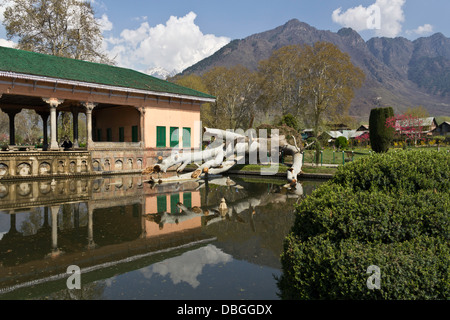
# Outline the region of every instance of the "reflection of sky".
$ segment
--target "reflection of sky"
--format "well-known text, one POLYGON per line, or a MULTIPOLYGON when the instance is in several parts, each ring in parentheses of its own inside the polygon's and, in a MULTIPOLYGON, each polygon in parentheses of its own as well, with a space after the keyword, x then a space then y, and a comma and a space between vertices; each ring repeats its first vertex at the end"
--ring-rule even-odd
MULTIPOLYGON (((14 212, 16 220, 15 222, 16 230, 26 235, 35 234, 44 224, 44 207, 36 207, 38 208, 24 209, 24 211, 18 211, 14 212)), ((71 206, 69 214, 63 214, 63 210, 61 207, 58 213, 58 225, 60 229, 70 229, 74 227, 75 223, 74 209, 71 206)), ((11 215, 3 210, 0 214, 0 240, 2 235, 8 233, 11 227, 11 215)), ((83 203, 78 204, 74 204, 79 206, 79 226, 86 226, 88 222, 88 217, 86 205, 83 203)), ((52 221, 51 211, 49 208, 47 215, 48 215, 48 222, 51 226, 52 221)))
POLYGON ((110 300, 156 299, 161 300, 233 300, 237 299, 254 300, 279 299, 277 295, 278 290, 274 276, 281 276, 281 270, 251 263, 244 260, 238 260, 211 244, 204 247, 187 252, 179 256, 167 259, 138 270, 116 275, 101 281, 104 285, 101 299, 110 300))
POLYGON ((0 213, 0 233, 7 233, 10 229, 10 215, 5 213, 0 213))
POLYGON ((185 282, 195 288, 200 284, 198 278, 205 266, 209 265, 210 266, 227 263, 231 261, 232 257, 211 244, 207 246, 185 253, 177 257, 171 258, 144 268, 140 270, 144 276, 144 277, 150 279, 155 274, 163 276, 169 276, 173 283, 177 284, 181 282, 185 282))

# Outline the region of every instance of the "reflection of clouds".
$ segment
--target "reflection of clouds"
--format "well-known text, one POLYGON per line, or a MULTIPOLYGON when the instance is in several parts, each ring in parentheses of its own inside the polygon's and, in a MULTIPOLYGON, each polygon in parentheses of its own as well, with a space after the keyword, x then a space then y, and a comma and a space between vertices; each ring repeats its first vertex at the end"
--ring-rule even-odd
POLYGON ((108 287, 112 287, 112 286, 117 279, 117 276, 113 276, 112 278, 107 278, 109 279, 104 280, 104 282, 107 288, 108 287))
POLYGON ((173 283, 177 284, 183 281, 186 282, 195 288, 200 284, 197 278, 202 272, 205 265, 215 265, 221 263, 229 263, 232 259, 231 255, 226 254, 216 247, 212 245, 207 245, 207 246, 191 251, 185 253, 180 256, 168 259, 140 270, 146 278, 150 279, 154 273, 163 276, 169 275, 173 283))

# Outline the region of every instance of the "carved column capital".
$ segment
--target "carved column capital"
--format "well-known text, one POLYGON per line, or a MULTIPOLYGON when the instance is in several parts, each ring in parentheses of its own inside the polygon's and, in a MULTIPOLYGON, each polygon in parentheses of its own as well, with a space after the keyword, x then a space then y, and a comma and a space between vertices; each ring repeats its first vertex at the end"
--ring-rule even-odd
POLYGON ((87 112, 92 112, 93 109, 98 105, 97 103, 89 102, 82 102, 81 104, 85 107, 87 112))
POLYGON ((42 100, 48 104, 50 105, 50 107, 56 108, 65 101, 60 99, 54 98, 47 98, 43 97, 42 100))
POLYGON ((137 109, 140 113, 141 115, 145 115, 146 109, 145 107, 138 107, 137 109))

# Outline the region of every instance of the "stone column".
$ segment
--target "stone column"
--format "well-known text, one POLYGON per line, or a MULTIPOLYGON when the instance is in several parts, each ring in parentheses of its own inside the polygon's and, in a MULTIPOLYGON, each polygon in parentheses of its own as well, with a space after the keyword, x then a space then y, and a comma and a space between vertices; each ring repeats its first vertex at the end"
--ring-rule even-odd
POLYGON ((71 107, 71 110, 73 118, 73 146, 74 148, 78 148, 79 147, 78 136, 78 116, 79 112, 77 107, 71 107))
POLYGON ((57 107, 65 101, 54 98, 43 98, 43 99, 50 107, 50 111, 51 133, 51 137, 50 150, 59 150, 59 146, 57 140, 57 114, 56 116, 57 107))
POLYGON ((58 215, 60 208, 60 206, 51 206, 50 209, 51 209, 52 225, 51 224, 52 230, 52 244, 51 253, 49 254, 51 257, 55 257, 61 254, 61 252, 58 248, 57 237, 58 239, 58 215))
POLYGON ((8 114, 9 119, 9 123, 10 141, 9 145, 14 145, 16 144, 15 139, 15 115, 21 112, 21 109, 3 109, 2 107, 2 111, 8 114))
POLYGON ((143 107, 138 108, 138 109, 140 113, 140 130, 142 147, 145 148, 145 115, 146 109, 143 107))
POLYGON ((87 203, 88 215, 88 242, 87 247, 88 249, 92 249, 96 248, 96 245, 94 241, 93 226, 93 214, 94 208, 92 204, 87 203))
POLYGON ((48 118, 50 115, 50 113, 48 112, 37 112, 38 115, 40 115, 43 121, 43 151, 47 151, 48 147, 48 132, 47 128, 48 122, 48 118))
POLYGON ((87 148, 89 149, 93 147, 94 143, 92 139, 92 113, 93 109, 97 106, 97 104, 90 102, 89 102, 82 103, 85 108, 86 108, 86 117, 87 137, 87 148))

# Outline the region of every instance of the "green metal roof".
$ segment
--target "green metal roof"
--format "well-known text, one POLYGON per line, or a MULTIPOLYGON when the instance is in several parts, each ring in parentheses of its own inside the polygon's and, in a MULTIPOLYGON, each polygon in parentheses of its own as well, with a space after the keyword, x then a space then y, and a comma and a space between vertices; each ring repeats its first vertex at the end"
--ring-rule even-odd
POLYGON ((0 71, 59 79, 102 85, 156 92, 165 93, 211 99, 216 99, 213 96, 188 88, 130 69, 73 59, 37 53, 4 47, 0 46, 0 71))

